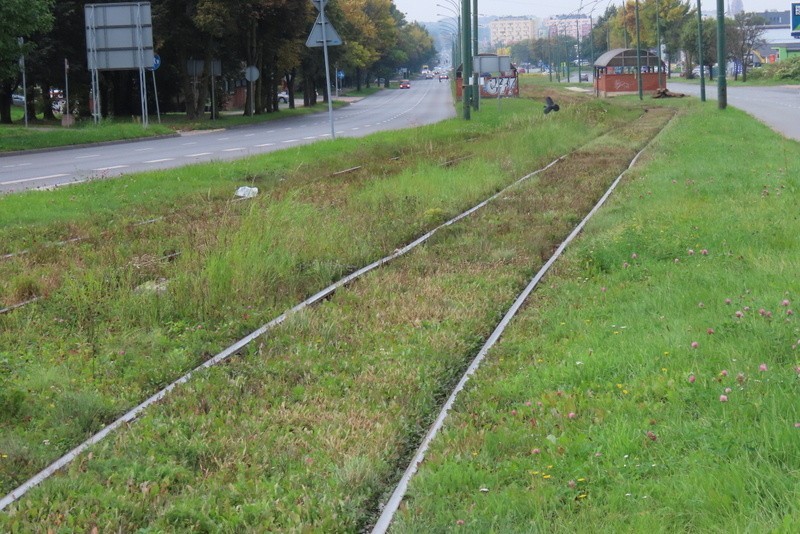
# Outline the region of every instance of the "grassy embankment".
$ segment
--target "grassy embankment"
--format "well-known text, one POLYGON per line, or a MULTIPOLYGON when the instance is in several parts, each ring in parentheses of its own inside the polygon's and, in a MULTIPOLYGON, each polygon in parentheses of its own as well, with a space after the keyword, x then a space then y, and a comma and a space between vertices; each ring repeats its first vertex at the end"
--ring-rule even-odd
POLYGON ((732 108, 721 114, 707 105, 671 126, 569 251, 495 349, 452 414, 411 487, 409 498, 393 532, 438 532, 461 529, 472 532, 797 532, 800 528, 800 330, 796 313, 800 299, 800 226, 796 206, 800 178, 800 147, 732 108))
MULTIPOLYGON (((173 134, 179 131, 208 130, 258 124, 293 116, 327 111, 327 105, 322 103, 312 107, 303 107, 301 98, 296 104, 295 110, 284 106, 278 113, 266 113, 253 116, 245 116, 240 113, 223 113, 217 120, 210 120, 210 114, 206 112, 201 120, 189 120, 184 113, 163 114, 160 125, 154 115, 150 117, 149 127, 145 128, 136 120, 105 119, 98 125, 94 125, 90 118, 84 118, 75 126, 66 129, 58 122, 44 122, 40 116, 26 128, 23 123, 23 108, 12 107, 12 125, 0 125, 0 153, 24 150, 53 148, 65 146, 139 139, 173 134)), ((334 101, 333 106, 337 108, 346 105, 343 101, 334 101)), ((358 96, 369 91, 362 91, 358 96)))
MULTIPOLYGON (((3 419, 0 428, 0 482, 6 492, 135 403, 231 342, 345 273, 383 255, 533 169, 642 113, 637 106, 619 107, 577 96, 564 96, 565 110, 556 118, 541 115, 541 89, 536 97, 487 108, 469 125, 457 120, 419 129, 319 144, 232 163, 199 166, 84 184, 65 189, 0 197, 0 239, 9 252, 26 249, 31 252, 0 262, 3 301, 7 304, 34 294, 45 297, 39 303, 0 317, 3 419), (262 188, 262 196, 250 202, 229 203, 232 191, 245 182, 262 188), (142 283, 169 280, 165 294, 134 292, 142 283), (77 235, 88 239, 64 248, 47 244, 77 235), (331 175, 356 163, 363 167, 347 175, 331 175), (136 221, 160 218, 152 224, 137 226, 136 221), (171 262, 158 260, 175 252, 171 262)), ((99 493, 60 477, 15 505, 15 515, 0 515, 8 529, 20 522, 119 525, 124 529, 149 523, 167 528, 219 521, 221 525, 319 521, 320 525, 359 525, 367 522, 398 463, 433 413, 437 401, 525 277, 607 183, 618 169, 586 181, 587 193, 574 178, 552 183, 554 200, 586 195, 564 209, 530 208, 531 201, 551 203, 535 191, 510 206, 493 232, 504 236, 506 224, 523 225, 529 233, 509 233, 516 243, 497 250, 480 226, 468 233, 469 243, 448 243, 447 261, 423 255, 423 263, 398 276, 410 283, 416 272, 430 272, 437 285, 393 310, 391 306, 402 286, 375 279, 372 290, 387 303, 358 305, 369 323, 338 329, 326 323, 309 329, 310 314, 302 314, 281 334, 266 338, 243 358, 202 376, 131 428, 101 448, 130 439, 161 448, 139 457, 135 447, 121 446, 132 454, 130 468, 113 469, 126 479, 115 496, 109 487, 99 493), (267 484, 288 496, 285 505, 269 509, 252 502, 253 518, 236 519, 236 503, 226 499, 197 508, 192 488, 208 475, 217 448, 244 446, 242 464, 221 466, 220 476, 241 475, 243 484, 267 484), (126 501, 131 475, 148 488, 175 486, 177 502, 126 501), (98 500, 109 517, 87 505, 84 513, 63 515, 79 499, 98 500), (321 508, 307 509, 297 503, 311 486, 321 508), (372 343, 369 359, 347 340, 333 341, 339 331, 351 337, 354 346, 372 343), (325 424, 316 430, 301 419, 322 410, 325 424), (208 424, 230 433, 210 439, 199 427, 208 424), (61 493, 65 483, 72 497, 46 497, 47 486, 61 493), (387 368, 381 364, 382 349, 399 361, 387 368), (363 425, 385 428, 367 440, 363 425), (241 397, 234 411, 223 398, 241 397), (430 317, 419 306, 428 300, 433 311, 430 317), (181 412, 190 417, 163 425, 181 412), (244 474, 253 467, 262 477, 244 474)), ((613 165, 620 168, 633 153, 624 129, 602 142, 616 149, 613 165)), ((117 464, 120 451, 92 452, 117 464)), ((650 130, 635 128, 637 144, 644 142, 650 130)), ((160 501, 161 490, 143 493, 160 501)), ((346 291, 340 299, 357 298, 346 291)))

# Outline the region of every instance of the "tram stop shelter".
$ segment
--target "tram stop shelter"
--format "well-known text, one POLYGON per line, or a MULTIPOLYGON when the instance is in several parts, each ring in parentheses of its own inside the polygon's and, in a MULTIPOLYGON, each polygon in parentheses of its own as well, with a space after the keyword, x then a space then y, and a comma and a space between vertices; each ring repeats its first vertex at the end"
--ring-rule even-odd
POLYGON ((646 50, 640 50, 640 61, 641 72, 637 72, 637 49, 625 48, 616 48, 603 54, 594 62, 594 85, 596 95, 604 97, 621 94, 631 94, 638 93, 638 76, 641 76, 643 91, 654 91, 661 88, 666 88, 666 70, 664 62, 655 54, 646 50))

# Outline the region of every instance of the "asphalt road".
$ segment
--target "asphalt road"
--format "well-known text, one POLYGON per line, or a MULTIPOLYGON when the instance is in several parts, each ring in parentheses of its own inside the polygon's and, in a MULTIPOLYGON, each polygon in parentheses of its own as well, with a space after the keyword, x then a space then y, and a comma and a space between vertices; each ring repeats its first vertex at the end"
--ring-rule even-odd
MULTIPOLYGON (((744 87, 727 87, 727 102, 729 106, 733 106, 745 111, 785 136, 800 141, 800 87, 784 85, 778 86, 744 87)), ((683 93, 700 97, 700 85, 676 82, 668 79, 667 85, 668 89, 673 92, 683 93)), ((707 102, 714 101, 711 105, 716 105, 718 87, 715 83, 706 83, 706 96, 707 102)))
MULTIPOLYGON (((143 171, 171 168, 202 162, 230 160, 331 138, 331 129, 326 105, 320 105, 321 113, 277 120, 259 125, 223 130, 195 132, 174 138, 140 141, 104 146, 93 146, 0 157, 0 194, 38 188, 49 188, 67 184, 143 171)), ((410 89, 385 90, 334 111, 335 137, 358 137, 384 130, 394 130, 438 122, 455 115, 449 83, 441 83, 437 80, 413 81, 410 89)))

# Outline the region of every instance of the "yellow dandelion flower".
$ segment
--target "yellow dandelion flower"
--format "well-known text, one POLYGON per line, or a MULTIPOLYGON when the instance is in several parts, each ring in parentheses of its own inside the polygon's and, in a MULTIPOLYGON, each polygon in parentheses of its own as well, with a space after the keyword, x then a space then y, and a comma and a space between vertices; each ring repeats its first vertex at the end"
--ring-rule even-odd
POLYGON ((543 479, 550 479, 551 477, 551 475, 547 474, 543 476, 543 479))
POLYGON ((577 481, 580 482, 585 482, 586 479, 584 478, 578 478, 577 481))
POLYGON ((587 497, 587 494, 580 494, 576 497, 579 499, 583 499, 587 497))
POLYGON ((628 390, 624 389, 622 390, 623 394, 627 394, 629 393, 628 390))

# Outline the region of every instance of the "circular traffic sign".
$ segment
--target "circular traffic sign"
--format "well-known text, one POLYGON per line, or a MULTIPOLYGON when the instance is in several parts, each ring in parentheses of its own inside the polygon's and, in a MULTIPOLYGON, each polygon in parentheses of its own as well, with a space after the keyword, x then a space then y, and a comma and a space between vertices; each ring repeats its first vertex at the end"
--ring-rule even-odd
POLYGON ((161 63, 161 59, 159 55, 158 54, 154 54, 153 59, 153 65, 152 70, 156 70, 160 67, 161 63))
POLYGON ((254 82, 258 80, 260 76, 260 73, 257 67, 251 65, 246 67, 245 72, 245 79, 249 82, 254 82))

